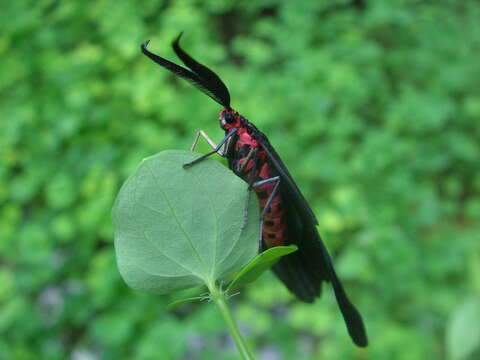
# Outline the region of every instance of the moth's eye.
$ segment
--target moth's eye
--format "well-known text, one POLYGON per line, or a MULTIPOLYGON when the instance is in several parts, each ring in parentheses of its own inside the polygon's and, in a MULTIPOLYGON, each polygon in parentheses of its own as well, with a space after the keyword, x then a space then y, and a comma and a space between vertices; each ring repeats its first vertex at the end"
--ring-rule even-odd
POLYGON ((225 121, 230 124, 230 123, 234 123, 235 122, 235 118, 234 114, 228 113, 226 113, 224 119, 225 117, 225 121))

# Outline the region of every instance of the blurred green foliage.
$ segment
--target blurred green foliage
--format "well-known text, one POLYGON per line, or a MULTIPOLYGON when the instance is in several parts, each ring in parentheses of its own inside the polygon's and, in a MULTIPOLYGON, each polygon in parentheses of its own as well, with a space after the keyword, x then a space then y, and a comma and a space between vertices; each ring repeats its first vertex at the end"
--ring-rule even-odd
POLYGON ((218 105, 186 83, 179 81, 144 57, 139 50, 140 43, 151 38, 151 50, 174 59, 169 42, 184 29, 183 47, 220 74, 232 92, 232 105, 267 134, 288 165, 319 218, 319 228, 335 258, 339 274, 366 321, 371 345, 365 350, 356 349, 350 342, 330 290, 326 288, 321 300, 311 306, 297 302, 270 273, 234 298, 238 320, 260 359, 477 359, 480 355, 480 221, 480 61, 480 5, 477 1, 365 0, 351 1, 193 1, 35 1, 3 1, 0 17, 0 245, 0 359, 236 359, 236 352, 212 304, 189 305, 171 313, 164 310, 168 299, 132 291, 120 279, 114 257, 110 211, 120 185, 143 158, 165 149, 187 149, 196 129, 204 129, 216 140, 223 136, 218 126, 218 105))

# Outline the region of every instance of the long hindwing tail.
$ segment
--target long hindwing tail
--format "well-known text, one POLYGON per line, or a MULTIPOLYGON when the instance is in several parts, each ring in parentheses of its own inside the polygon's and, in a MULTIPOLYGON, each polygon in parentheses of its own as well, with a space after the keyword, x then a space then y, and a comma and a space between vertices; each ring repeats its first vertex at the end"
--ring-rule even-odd
POLYGON ((295 203, 290 201, 288 190, 283 189, 282 195, 287 207, 288 217, 288 234, 290 242, 298 245, 299 249, 295 252, 281 259, 273 268, 274 272, 299 299, 306 302, 313 302, 316 297, 320 296, 322 281, 329 281, 332 285, 335 296, 349 333, 354 343, 361 347, 367 346, 368 342, 365 327, 361 316, 358 311, 348 298, 339 279, 336 274, 330 256, 317 231, 315 225, 304 218, 296 211, 295 203))
MULTIPOLYGON (((365 347, 368 345, 368 341, 365 326, 362 318, 359 312, 348 298, 339 279, 338 278, 331 263, 330 265, 331 282, 334 290, 335 296, 350 335, 355 344, 361 347, 365 347)), ((326 253, 327 257, 328 253, 326 253)))

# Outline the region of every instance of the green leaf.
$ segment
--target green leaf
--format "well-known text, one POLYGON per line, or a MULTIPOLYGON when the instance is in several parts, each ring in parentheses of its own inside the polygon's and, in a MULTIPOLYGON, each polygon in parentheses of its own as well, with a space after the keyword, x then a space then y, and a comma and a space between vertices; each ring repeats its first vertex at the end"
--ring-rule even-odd
POLYGON ((279 246, 271 248, 259 254, 239 272, 227 287, 227 291, 234 289, 256 280, 261 275, 275 264, 282 257, 296 251, 298 247, 294 245, 288 246, 279 246))
POLYGON ((449 354, 449 358, 453 360, 460 360, 465 359, 475 351, 480 348, 480 300, 476 298, 472 298, 461 304, 454 313, 447 330, 447 349, 449 354))
POLYGON ((116 201, 113 211, 115 246, 119 271, 126 283, 134 289, 162 294, 227 279, 228 275, 239 270, 255 256, 258 250, 259 212, 258 203, 255 197, 250 200, 247 226, 241 231, 247 191, 247 184, 218 162, 209 158, 186 169, 181 166, 201 155, 196 153, 180 151, 165 151, 144 160, 122 187, 116 201))
POLYGON ((201 301, 206 299, 206 297, 202 296, 195 296, 197 297, 193 297, 181 299, 176 300, 168 304, 167 307, 168 310, 172 310, 182 305, 190 302, 201 301))

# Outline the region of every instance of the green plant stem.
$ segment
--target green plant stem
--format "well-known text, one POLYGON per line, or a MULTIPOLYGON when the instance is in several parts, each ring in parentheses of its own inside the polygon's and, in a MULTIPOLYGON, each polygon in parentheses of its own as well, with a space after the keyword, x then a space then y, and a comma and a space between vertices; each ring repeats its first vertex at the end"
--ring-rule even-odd
POLYGON ((248 348, 245 341, 241 335, 232 315, 227 303, 225 293, 214 285, 209 287, 211 298, 215 303, 217 307, 225 321, 233 339, 239 352, 244 360, 253 360, 255 359, 253 355, 248 348))

